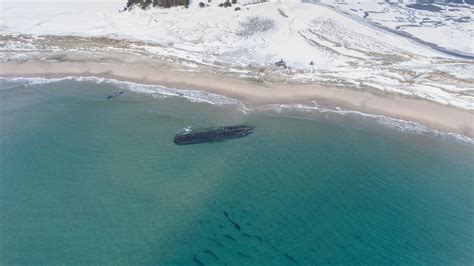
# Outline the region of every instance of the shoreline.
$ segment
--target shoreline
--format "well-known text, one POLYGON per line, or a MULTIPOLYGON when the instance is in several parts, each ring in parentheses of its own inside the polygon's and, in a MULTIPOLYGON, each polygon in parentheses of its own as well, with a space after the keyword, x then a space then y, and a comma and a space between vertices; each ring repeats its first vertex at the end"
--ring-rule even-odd
POLYGON ((299 83, 251 82, 238 77, 200 72, 190 72, 167 69, 159 65, 140 65, 132 63, 61 62, 28 61, 21 63, 12 62, 0 63, 0 76, 5 78, 24 77, 35 77, 58 78, 69 76, 93 76, 153 85, 161 85, 178 89, 187 89, 200 90, 221 95, 239 100, 254 107, 269 104, 295 104, 313 101, 333 107, 340 107, 344 109, 385 116, 419 123, 432 128, 447 132, 455 133, 474 138, 474 112, 421 99, 411 98, 390 94, 373 93, 369 91, 319 85, 307 83, 303 84, 299 83))

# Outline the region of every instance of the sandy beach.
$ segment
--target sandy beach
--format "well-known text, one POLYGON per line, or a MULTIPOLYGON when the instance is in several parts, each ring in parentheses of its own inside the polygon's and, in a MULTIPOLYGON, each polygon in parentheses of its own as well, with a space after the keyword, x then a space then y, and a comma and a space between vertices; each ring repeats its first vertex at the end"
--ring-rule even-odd
POLYGON ((456 0, 435 1, 237 0, 195 1, 183 0, 0 0, 0 214, 0 265, 330 265, 472 265, 474 261, 474 44, 474 3, 456 0))
POLYGON ((0 63, 0 77, 54 77, 77 76, 92 76, 116 79, 122 81, 131 81, 136 83, 161 85, 181 89, 197 89, 226 96, 240 100, 253 107, 266 104, 301 103, 313 101, 329 106, 342 108, 367 113, 383 115, 404 120, 417 122, 442 131, 457 133, 470 137, 474 137, 474 112, 424 100, 389 94, 377 93, 361 90, 327 86, 316 84, 293 84, 268 81, 258 82, 253 82, 232 76, 199 72, 188 72, 162 67, 158 64, 152 65, 146 65, 135 63, 58 62, 48 62, 31 60, 23 63, 10 62, 0 63))

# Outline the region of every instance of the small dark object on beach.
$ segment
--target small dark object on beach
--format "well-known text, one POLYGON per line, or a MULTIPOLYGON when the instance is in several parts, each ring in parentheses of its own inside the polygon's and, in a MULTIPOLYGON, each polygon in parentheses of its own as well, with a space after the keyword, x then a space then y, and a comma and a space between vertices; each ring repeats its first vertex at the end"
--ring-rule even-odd
POLYGON ((115 92, 111 95, 107 96, 107 99, 111 99, 117 97, 118 97, 123 94, 123 90, 119 90, 115 92))
POLYGON ((286 64, 283 60, 284 59, 279 60, 281 61, 275 62, 275 65, 281 67, 279 66, 286 68, 284 69, 288 68, 286 64))
POLYGON ((255 128, 254 126, 238 125, 237 126, 233 126, 210 128, 195 130, 189 129, 179 133, 175 137, 173 142, 177 145, 182 145, 204 143, 221 142, 225 140, 244 137, 252 134, 255 128))

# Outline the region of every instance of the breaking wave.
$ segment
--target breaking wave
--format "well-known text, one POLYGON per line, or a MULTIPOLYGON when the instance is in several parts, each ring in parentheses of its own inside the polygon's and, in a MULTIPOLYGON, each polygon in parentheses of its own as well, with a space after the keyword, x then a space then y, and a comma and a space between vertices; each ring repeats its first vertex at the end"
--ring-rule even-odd
POLYGON ((241 102, 235 99, 199 90, 185 89, 177 89, 159 85, 150 85, 118 80, 102 78, 92 76, 86 77, 74 77, 57 78, 25 78, 21 77, 17 78, 0 78, 0 79, 22 83, 25 85, 37 85, 71 80, 81 82, 92 82, 98 84, 110 84, 119 88, 140 93, 150 94, 156 97, 171 97, 176 96, 185 98, 193 102, 203 102, 215 105, 236 105, 244 107, 245 105, 241 102))
POLYGON ((452 140, 463 143, 474 144, 474 139, 457 133, 440 131, 429 127, 417 122, 404 120, 375 114, 359 112, 359 111, 346 110, 339 107, 329 108, 320 106, 313 100, 310 104, 275 104, 258 107, 254 110, 276 111, 274 112, 282 113, 286 111, 316 112, 324 114, 332 114, 344 116, 349 116, 369 119, 376 122, 378 124, 391 129, 406 133, 424 135, 436 137, 448 140, 452 140))
POLYGON ((122 89, 140 93, 149 94, 156 98, 177 97, 181 97, 187 99, 192 102, 201 102, 216 105, 224 106, 224 105, 236 107, 239 111, 245 114, 253 112, 269 112, 284 113, 289 111, 308 112, 314 112, 322 114, 331 114, 364 118, 374 121, 378 124, 391 129, 406 133, 425 135, 468 144, 474 144, 474 139, 457 133, 440 131, 421 124, 417 122, 388 117, 383 115, 379 115, 343 109, 339 107, 324 107, 320 105, 315 101, 304 104, 270 104, 252 108, 247 107, 245 103, 236 99, 220 95, 199 90, 183 89, 177 89, 159 85, 149 85, 90 76, 88 77, 39 78, 26 78, 22 77, 14 78, 4 78, 0 77, 0 80, 17 83, 28 86, 52 83, 70 80, 81 82, 93 82, 97 84, 110 84, 122 89))

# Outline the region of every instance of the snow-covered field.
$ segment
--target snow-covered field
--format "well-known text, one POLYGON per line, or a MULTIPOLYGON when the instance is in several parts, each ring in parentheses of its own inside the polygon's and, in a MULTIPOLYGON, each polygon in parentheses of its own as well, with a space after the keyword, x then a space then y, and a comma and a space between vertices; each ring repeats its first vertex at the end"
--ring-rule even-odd
MULTIPOLYGON (((197 1, 193 1, 189 8, 180 7, 165 9, 133 10, 120 13, 126 1, 120 0, 93 3, 89 2, 13 2, 9 0, 2 2, 0 28, 0 48, 4 53, 0 57, 1 61, 24 60, 39 50, 34 38, 11 38, 12 35, 41 35, 104 36, 111 38, 142 40, 130 47, 150 54, 185 60, 190 70, 199 65, 224 68, 231 72, 246 73, 245 69, 265 68, 285 76, 288 80, 296 82, 314 82, 339 86, 378 90, 423 98, 467 109, 474 109, 474 66, 472 60, 460 59, 440 52, 401 36, 375 27, 361 19, 356 19, 330 7, 296 1, 273 1, 255 4, 250 0, 241 1, 229 8, 218 7, 219 0, 205 1, 207 7, 200 8, 197 1), (276 61, 285 60, 287 68, 274 66, 276 61)), ((472 33, 466 35, 467 27, 453 33, 444 40, 452 46, 456 44, 451 39, 458 38, 456 50, 466 51, 472 39, 472 33)))
POLYGON ((417 4, 415 0, 395 1, 396 0, 382 1, 348 1, 326 0, 317 0, 317 1, 341 10, 344 12, 363 18, 378 25, 384 26, 393 30, 409 34, 419 39, 439 46, 450 50, 457 51, 474 56, 474 3, 469 4, 458 1, 434 1, 436 3, 422 5, 417 4))

